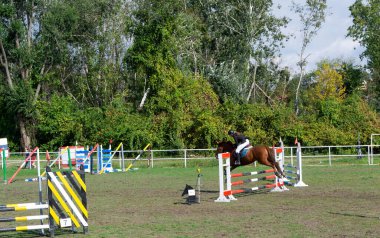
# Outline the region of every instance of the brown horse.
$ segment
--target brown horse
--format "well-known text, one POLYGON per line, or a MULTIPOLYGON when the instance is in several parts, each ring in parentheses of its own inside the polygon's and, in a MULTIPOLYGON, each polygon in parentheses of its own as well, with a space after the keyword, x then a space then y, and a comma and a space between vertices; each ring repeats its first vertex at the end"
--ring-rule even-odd
POLYGON ((230 141, 223 141, 218 143, 216 153, 217 158, 217 154, 227 152, 231 153, 230 161, 231 167, 231 171, 237 167, 242 166, 248 165, 253 163, 256 161, 259 163, 273 168, 277 177, 281 178, 285 176, 279 165, 276 161, 273 149, 272 149, 267 146, 259 145, 249 148, 245 156, 240 159, 241 165, 235 165, 236 156, 232 153, 236 150, 235 144, 230 141))

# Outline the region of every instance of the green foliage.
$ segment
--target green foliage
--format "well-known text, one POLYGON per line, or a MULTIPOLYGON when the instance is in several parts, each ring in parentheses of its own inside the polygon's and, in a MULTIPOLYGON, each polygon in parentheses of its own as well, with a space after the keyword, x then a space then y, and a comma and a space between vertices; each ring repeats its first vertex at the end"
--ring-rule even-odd
POLYGON ((344 99, 345 89, 343 84, 342 75, 329 65, 325 63, 315 72, 316 81, 315 85, 311 90, 314 100, 319 101, 328 100, 332 100, 340 102, 344 99))
POLYGON ((379 111, 380 107, 380 50, 379 37, 380 31, 379 27, 380 23, 380 0, 370 0, 366 1, 360 0, 356 0, 354 4, 350 6, 351 15, 353 19, 353 25, 349 27, 348 31, 348 35, 352 37, 359 42, 365 49, 363 54, 368 60, 368 67, 372 73, 372 80, 368 82, 373 91, 370 95, 370 103, 375 106, 379 111))
POLYGON ((37 137, 40 145, 44 145, 42 148, 56 149, 60 146, 75 145, 75 142, 81 138, 82 128, 80 121, 80 111, 73 100, 68 97, 62 97, 55 95, 53 95, 49 102, 45 101, 39 101, 36 106, 38 111, 36 119, 38 120, 37 126, 38 132, 37 137))
POLYGON ((182 75, 181 71, 173 71, 167 73, 165 78, 163 78, 161 87, 156 96, 153 96, 149 99, 147 107, 150 114, 154 114, 154 131, 160 134, 163 139, 162 144, 165 147, 171 144, 178 148, 182 148, 186 146, 203 148, 211 145, 211 142, 219 135, 216 130, 218 126, 218 120, 214 119, 213 122, 206 122, 211 128, 195 128, 195 124, 199 124, 204 127, 204 117, 209 117, 215 110, 218 106, 218 98, 212 90, 210 85, 202 78, 190 78, 182 75), (194 130, 202 133, 200 134, 194 133, 194 130))
POLYGON ((362 66, 357 66, 350 62, 343 62, 343 63, 340 70, 339 71, 343 78, 344 85, 346 89, 347 94, 360 93, 360 91, 363 87, 363 83, 368 80, 368 74, 362 66))
POLYGON ((9 114, 20 114, 27 118, 33 118, 35 113, 34 108, 34 104, 33 99, 32 97, 34 92, 32 86, 30 82, 21 81, 16 85, 15 85, 13 90, 6 90, 4 93, 5 108, 9 114))

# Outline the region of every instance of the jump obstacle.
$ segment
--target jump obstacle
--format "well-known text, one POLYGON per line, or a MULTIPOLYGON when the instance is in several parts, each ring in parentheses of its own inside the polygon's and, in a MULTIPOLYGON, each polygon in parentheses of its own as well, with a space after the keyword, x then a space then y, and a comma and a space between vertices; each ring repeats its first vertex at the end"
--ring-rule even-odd
POLYGON ((219 197, 214 202, 229 202, 232 200, 238 200, 232 195, 242 193, 247 193, 259 190, 268 189, 273 189, 273 191, 282 191, 281 188, 283 186, 283 182, 278 180, 275 174, 259 178, 255 178, 243 180, 232 182, 232 178, 247 176, 256 175, 261 174, 274 173, 274 170, 272 169, 260 171, 248 172, 233 174, 231 174, 230 167, 230 153, 218 153, 219 171, 219 197), (243 188, 232 190, 232 186, 234 186, 252 182, 262 181, 263 180, 275 180, 271 183, 250 188, 243 188), (224 172, 226 173, 224 177, 224 172))
MULTIPOLYGON (((298 141, 297 143, 296 156, 296 166, 289 164, 285 165, 285 161, 284 146, 282 141, 280 140, 282 151, 281 153, 276 154, 277 161, 279 162, 280 167, 284 172, 286 174, 290 174, 290 176, 286 175, 286 177, 282 180, 284 180, 284 184, 288 186, 299 187, 307 187, 308 185, 303 182, 302 169, 302 154, 301 145, 298 141)), ((286 186, 284 186, 284 190, 287 190, 286 186)))
POLYGON ((303 182, 302 171, 302 159, 301 144, 297 141, 297 153, 296 151, 297 164, 296 166, 290 165, 285 165, 285 153, 284 146, 282 141, 280 141, 281 145, 280 148, 273 148, 275 155, 276 161, 280 163, 280 167, 286 174, 290 174, 294 176, 287 176, 280 181, 274 174, 272 175, 266 176, 259 178, 254 178, 232 182, 232 178, 256 175, 270 173, 274 173, 274 170, 272 169, 260 171, 237 173, 238 174, 231 174, 230 167, 230 153, 224 153, 218 154, 219 170, 219 196, 214 202, 229 202, 232 200, 237 200, 232 194, 246 193, 255 191, 263 189, 273 189, 270 191, 283 191, 288 190, 285 185, 289 186, 300 187, 304 187, 309 186, 303 182), (241 185, 247 183, 260 181, 265 180, 270 180, 273 179, 276 181, 273 183, 254 187, 250 188, 243 188, 235 190, 232 190, 232 186, 241 185), (287 167, 287 171, 283 169, 287 167))
POLYGON ((40 230, 42 234, 45 234, 45 230, 48 230, 50 237, 54 237, 55 231, 59 228, 71 228, 71 231, 75 232, 82 227, 85 234, 88 232, 88 217, 86 191, 85 176, 83 165, 80 171, 52 172, 49 166, 46 167, 47 175, 47 202, 42 202, 41 189, 40 185, 40 203, 27 203, 0 205, 0 212, 35 210, 39 210, 41 214, 37 215, 19 216, 14 217, 0 218, 0 222, 28 222, 35 221, 35 223, 21 226, 0 228, 0 232, 23 231, 40 230), (34 224, 39 220, 41 224, 34 224), (47 214, 43 214, 45 210, 47 214), (44 220, 48 220, 48 222, 44 222, 44 220))

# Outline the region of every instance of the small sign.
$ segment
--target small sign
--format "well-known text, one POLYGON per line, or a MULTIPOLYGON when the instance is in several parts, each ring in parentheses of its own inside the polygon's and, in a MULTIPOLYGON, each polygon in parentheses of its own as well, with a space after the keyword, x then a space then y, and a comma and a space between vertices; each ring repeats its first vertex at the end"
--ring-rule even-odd
POLYGON ((70 218, 63 218, 65 219, 60 219, 60 226, 61 228, 68 227, 72 227, 72 222, 70 218))
POLYGON ((188 195, 191 196, 195 196, 195 189, 189 189, 188 191, 188 195))
MULTIPOLYGON (((5 150, 5 157, 8 158, 9 156, 9 150, 8 145, 7 138, 0 138, 0 148, 1 150, 5 150)), ((1 151, 0 157, 2 158, 3 154, 1 151)))

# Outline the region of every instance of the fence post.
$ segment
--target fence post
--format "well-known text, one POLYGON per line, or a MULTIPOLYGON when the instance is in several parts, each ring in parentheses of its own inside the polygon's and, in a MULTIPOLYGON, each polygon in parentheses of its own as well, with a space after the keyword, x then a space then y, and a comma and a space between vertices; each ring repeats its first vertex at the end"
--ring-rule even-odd
POLYGON ((184 149, 184 163, 185 169, 187 166, 187 151, 188 150, 184 149))
POLYGON ((152 149, 151 151, 151 168, 153 168, 154 155, 154 151, 152 149))
POLYGON ((2 158, 3 174, 3 180, 4 184, 7 184, 6 173, 7 168, 6 167, 6 157, 5 150, 0 151, 2 152, 2 158))
POLYGON ((328 147, 329 151, 329 166, 331 166, 332 165, 331 160, 331 147, 330 146, 328 147))
POLYGON ((368 165, 370 165, 371 153, 371 149, 369 145, 367 147, 367 151, 368 165))

